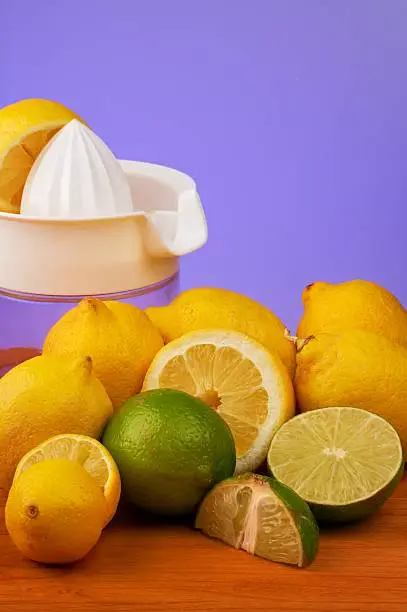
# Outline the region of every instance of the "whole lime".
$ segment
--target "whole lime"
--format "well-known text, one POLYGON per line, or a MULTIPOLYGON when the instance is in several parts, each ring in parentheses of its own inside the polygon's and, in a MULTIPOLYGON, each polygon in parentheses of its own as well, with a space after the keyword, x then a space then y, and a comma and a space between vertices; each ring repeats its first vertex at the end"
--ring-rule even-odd
POLYGON ((115 459, 121 475, 124 496, 136 506, 157 514, 168 515, 183 515, 192 512, 209 490, 217 483, 233 475, 236 463, 236 452, 232 434, 228 426, 218 414, 204 402, 183 392, 172 389, 158 389, 140 393, 129 400, 113 415, 104 432, 103 443, 115 459))

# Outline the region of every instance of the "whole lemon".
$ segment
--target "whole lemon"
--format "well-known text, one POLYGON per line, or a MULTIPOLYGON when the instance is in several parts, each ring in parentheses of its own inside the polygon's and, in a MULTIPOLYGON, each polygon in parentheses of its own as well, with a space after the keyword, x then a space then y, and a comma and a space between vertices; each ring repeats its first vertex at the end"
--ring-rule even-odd
POLYGON ((297 329, 297 335, 303 338, 323 332, 334 333, 353 328, 374 332, 401 344, 407 345, 407 311, 394 295, 380 285, 364 280, 354 280, 342 283, 334 284, 323 282, 315 282, 304 289, 302 296, 304 308, 304 313, 297 329))
POLYGON ((75 307, 69 311, 52 327, 47 336, 43 348, 45 354, 82 356, 91 355, 96 376, 101 380, 116 409, 141 389, 145 374, 156 353, 163 347, 163 341, 160 334, 143 311, 132 305, 113 301, 105 301, 89 298, 83 300, 75 307))
POLYGON ((53 356, 37 356, 15 367, 0 379, 0 499, 4 498, 11 485, 15 469, 20 459, 30 450, 51 436, 66 432, 89 435, 96 438, 100 436, 105 424, 113 412, 112 404, 102 384, 92 372, 92 363, 90 358, 76 358, 53 356))
POLYGON ((375 413, 389 421, 397 431, 402 441, 404 452, 407 453, 407 348, 392 342, 383 336, 362 330, 347 330, 338 334, 319 334, 303 344, 297 355, 297 366, 295 380, 295 386, 297 402, 301 412, 321 408, 350 406, 367 410, 375 413))
POLYGON ((34 464, 20 475, 11 488, 5 510, 6 527, 16 547, 29 559, 43 563, 61 564, 75 562, 86 556, 99 540, 103 528, 105 516, 105 500, 101 489, 79 463, 65 459, 57 459, 34 464))
POLYGON ((159 329, 166 343, 178 338, 186 333, 203 329, 221 328, 238 331, 247 335, 257 341, 270 351, 277 353, 292 377, 295 370, 295 349, 291 342, 285 337, 285 325, 274 313, 264 306, 248 297, 229 290, 216 288, 193 288, 182 293, 171 302, 168 306, 147 308, 146 312, 155 326, 159 329))
POLYGON ((17 480, 21 474, 35 464, 53 459, 67 459, 80 463, 101 489, 104 495, 106 510, 106 525, 112 520, 115 514, 120 500, 121 490, 121 484, 119 471, 112 457, 105 447, 97 440, 88 436, 76 434, 60 434, 49 438, 25 454, 18 464, 14 474, 13 482, 17 480))

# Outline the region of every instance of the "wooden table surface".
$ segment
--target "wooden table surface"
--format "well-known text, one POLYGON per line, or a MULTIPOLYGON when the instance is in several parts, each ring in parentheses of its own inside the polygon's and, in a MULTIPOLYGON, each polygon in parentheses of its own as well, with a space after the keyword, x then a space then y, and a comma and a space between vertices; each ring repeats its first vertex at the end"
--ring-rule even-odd
POLYGON ((319 556, 309 568, 302 570, 268 562, 214 541, 182 524, 136 522, 123 513, 106 530, 100 543, 85 560, 69 568, 46 568, 22 559, 6 534, 4 520, 0 516, 0 612, 119 612, 124 611, 156 612, 189 611, 194 612, 249 611, 342 612, 407 612, 407 481, 405 477, 393 497, 380 512, 366 522, 322 532, 319 556))

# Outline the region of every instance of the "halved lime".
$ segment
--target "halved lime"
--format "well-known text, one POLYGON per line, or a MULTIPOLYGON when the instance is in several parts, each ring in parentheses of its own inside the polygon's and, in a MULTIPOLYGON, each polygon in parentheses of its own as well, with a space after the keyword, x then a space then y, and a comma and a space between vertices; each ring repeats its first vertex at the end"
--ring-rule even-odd
POLYGON ((317 553, 319 540, 318 526, 307 504, 295 493, 286 486, 271 478, 251 473, 247 473, 226 480, 216 485, 205 497, 198 511, 195 526, 209 536, 220 540, 234 547, 273 561, 295 565, 303 567, 311 563, 317 553))
POLYGON ((384 419, 365 410, 349 407, 330 407, 307 412, 297 416, 283 425, 277 432, 271 444, 268 455, 268 466, 273 476, 291 488, 309 503, 317 520, 333 522, 346 522, 363 518, 373 513, 388 499, 402 478, 404 463, 401 442, 395 429, 384 419))

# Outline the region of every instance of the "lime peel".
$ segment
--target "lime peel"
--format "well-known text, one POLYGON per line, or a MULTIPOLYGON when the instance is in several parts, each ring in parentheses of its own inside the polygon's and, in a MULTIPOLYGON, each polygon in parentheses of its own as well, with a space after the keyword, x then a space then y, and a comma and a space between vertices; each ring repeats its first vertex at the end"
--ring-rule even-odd
POLYGON ((314 516, 308 506, 297 494, 275 479, 251 473, 247 473, 226 480, 218 484, 207 494, 200 507, 196 518, 195 527, 207 535, 220 540, 234 547, 269 560, 304 567, 308 565, 314 560, 318 550, 319 532, 314 516))

